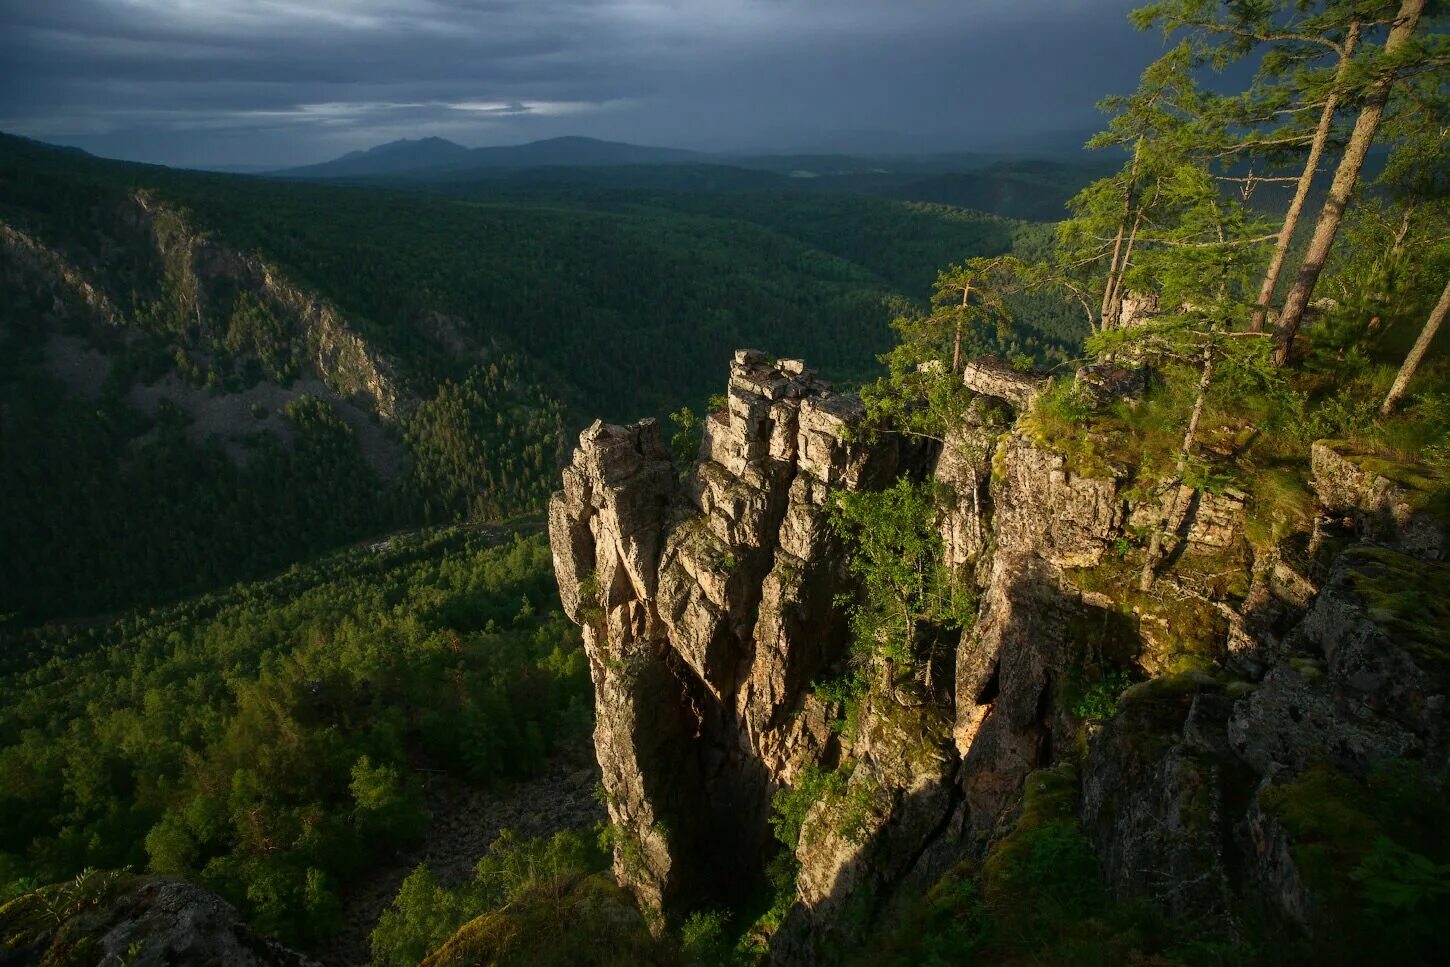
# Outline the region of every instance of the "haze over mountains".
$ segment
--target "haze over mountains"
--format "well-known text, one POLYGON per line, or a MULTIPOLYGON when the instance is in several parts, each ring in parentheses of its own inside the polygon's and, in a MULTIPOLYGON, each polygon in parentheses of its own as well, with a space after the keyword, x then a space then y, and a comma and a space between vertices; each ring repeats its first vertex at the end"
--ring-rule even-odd
POLYGON ((578 136, 562 136, 514 145, 468 148, 440 137, 406 138, 348 153, 330 161, 276 170, 270 173, 294 177, 329 178, 454 175, 478 171, 543 167, 649 166, 662 165, 720 165, 793 174, 798 177, 835 174, 865 174, 904 171, 942 173, 976 170, 1010 157, 1028 156, 1071 164, 1081 163, 1080 152, 1055 148, 1018 152, 959 152, 918 154, 891 150, 887 141, 882 152, 864 155, 839 152, 706 152, 679 148, 643 145, 578 136))
POLYGON ((469 189, 484 181, 514 186, 586 185, 594 188, 684 192, 797 191, 877 195, 901 200, 947 204, 1028 220, 1055 220, 1068 198, 1111 165, 1111 160, 1074 152, 1007 153, 965 152, 926 154, 888 153, 861 155, 838 153, 710 153, 685 149, 567 136, 508 146, 468 148, 442 138, 401 139, 318 164, 255 173, 280 178, 469 189))
POLYGON ((363 151, 355 151, 328 162, 283 170, 283 174, 313 177, 347 177, 410 174, 427 171, 466 171, 471 169, 524 168, 545 165, 573 166, 679 164, 706 161, 711 157, 700 152, 672 148, 650 147, 590 138, 566 136, 509 146, 466 148, 443 138, 401 139, 363 151))

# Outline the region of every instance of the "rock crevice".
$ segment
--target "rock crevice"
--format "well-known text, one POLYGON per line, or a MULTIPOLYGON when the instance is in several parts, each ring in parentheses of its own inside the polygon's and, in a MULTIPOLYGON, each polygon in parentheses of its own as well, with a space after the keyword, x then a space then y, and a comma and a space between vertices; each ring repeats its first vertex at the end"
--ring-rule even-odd
POLYGON ((645 904, 668 911, 747 889, 759 880, 770 838, 769 795, 804 764, 817 762, 834 739, 823 705, 808 694, 810 681, 839 659, 847 642, 847 624, 832 603, 851 586, 843 555, 825 521, 827 494, 834 488, 867 488, 889 481, 896 468, 895 447, 847 442, 865 414, 859 399, 834 393, 799 361, 770 362, 759 352, 740 351, 732 362, 725 408, 706 419, 699 461, 681 474, 672 465, 653 420, 622 428, 597 423, 585 430, 550 508, 550 526, 561 595, 569 617, 581 624, 596 689, 596 740, 611 819, 624 841, 616 846, 616 875, 645 904))
POLYGON ((1361 779, 1388 759, 1417 759, 1439 776, 1448 769, 1442 634, 1420 619, 1389 614, 1398 582, 1443 583, 1439 539, 1406 487, 1316 445, 1314 459, 1322 513, 1352 515, 1360 536, 1399 543, 1351 546, 1318 584, 1275 547, 1248 544, 1245 493, 1143 493, 1128 474, 1082 476, 987 397, 1031 409, 1030 387, 991 384, 925 464, 892 436, 857 434, 866 413, 858 398, 835 393, 802 364, 741 350, 732 361, 725 407, 707 418, 698 462, 674 468, 653 422, 585 429, 549 513, 560 592, 569 616, 581 624, 596 688, 596 745, 616 839, 615 876, 646 906, 669 915, 732 902, 759 884, 772 853, 771 795, 829 771, 833 784, 805 813, 796 850, 796 901, 771 939, 774 959, 789 963, 833 962, 865 941, 872 919, 965 860, 980 861, 1012 829, 1034 771, 1072 766, 1081 829, 1096 851, 1109 892, 1238 937, 1244 908, 1303 932, 1324 928, 1295 868, 1292 836, 1260 799, 1322 763, 1361 779), (845 601, 856 592, 847 549, 828 523, 831 491, 883 489, 902 473, 936 482, 938 524, 950 578, 976 588, 978 611, 956 646, 948 685, 907 690, 879 668, 844 736, 831 726, 839 710, 816 694, 812 684, 841 669, 850 643, 845 601), (1151 594, 1139 590, 1135 525, 1162 518, 1175 507, 1171 561, 1151 594), (1222 576, 1241 572, 1242 592, 1222 576))

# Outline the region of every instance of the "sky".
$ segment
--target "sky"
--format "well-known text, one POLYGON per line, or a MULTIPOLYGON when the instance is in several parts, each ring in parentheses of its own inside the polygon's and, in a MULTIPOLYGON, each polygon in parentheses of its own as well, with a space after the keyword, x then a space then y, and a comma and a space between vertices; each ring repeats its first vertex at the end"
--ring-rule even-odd
POLYGON ((1099 123, 1094 104, 1103 94, 1131 91, 1141 70, 1163 47, 1161 35, 1137 33, 1125 19, 1133 0, 0 0, 0 130, 133 160, 188 166, 277 166, 315 162, 399 138, 441 136, 467 146, 510 144, 569 134, 715 151, 844 151, 888 154, 952 150, 1022 150, 1081 138, 1099 123))

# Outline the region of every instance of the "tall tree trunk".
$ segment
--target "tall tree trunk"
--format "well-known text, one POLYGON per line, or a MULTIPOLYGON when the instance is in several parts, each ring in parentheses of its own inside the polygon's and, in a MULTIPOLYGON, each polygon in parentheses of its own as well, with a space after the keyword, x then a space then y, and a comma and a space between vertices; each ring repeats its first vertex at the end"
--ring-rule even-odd
POLYGON ((1151 590, 1156 574, 1156 570, 1163 553, 1163 537, 1166 530, 1178 517, 1181 489, 1205 404, 1214 369, 1213 345, 1209 343, 1204 346, 1203 366, 1193 410, 1177 458, 1174 478, 1171 483, 1171 496, 1166 513, 1162 515, 1152 535, 1140 575, 1139 588, 1143 593, 1151 590))
POLYGON ((952 373, 955 374, 960 371, 961 342, 964 319, 968 305, 968 299, 971 287, 968 285, 963 288, 962 312, 957 317, 955 331, 952 369, 952 373))
POLYGON ((1126 293, 1124 287, 1124 279, 1135 243, 1139 228, 1144 216, 1144 209, 1140 207, 1136 215, 1119 268, 1117 280, 1113 290, 1113 298, 1109 310, 1116 326, 1121 324, 1121 312, 1126 293))
MULTIPOLYGON (((1391 71, 1378 79, 1370 89, 1338 167, 1305 257, 1286 299, 1275 334, 1274 363, 1282 366, 1288 358, 1294 339, 1336 236, 1342 218, 1384 111, 1395 79, 1391 71)), ((1395 24, 1385 42, 1385 53, 1390 54, 1404 46, 1413 35, 1427 0, 1402 0, 1395 24)))
POLYGON ((1124 192, 1124 213, 1116 236, 1101 308, 1101 330, 1105 332, 1112 328, 1109 313, 1114 300, 1121 273, 1120 264, 1120 256, 1129 221, 1133 214, 1133 197, 1136 185, 1140 156, 1144 138, 1141 134, 1134 146, 1133 158, 1124 192))
POLYGON ((1100 317, 1102 321, 1102 331, 1108 331, 1109 309, 1113 296, 1118 264, 1128 220, 1129 214, 1126 210, 1115 237, 1113 252, 1103 296, 1100 317))
POLYGON ((1359 21, 1353 21, 1346 35, 1342 54, 1335 75, 1335 86, 1328 96, 1312 140, 1309 154, 1297 184, 1258 297, 1249 330, 1262 333, 1270 304, 1300 216, 1316 174, 1319 162, 1332 129, 1334 117, 1340 101, 1340 86, 1347 73, 1360 30, 1359 21))
POLYGON ((1415 343, 1409 352, 1381 408, 1381 414, 1387 416, 1393 412, 1431 344, 1441 324, 1450 312, 1450 282, 1448 282, 1436 306, 1432 311, 1415 343))

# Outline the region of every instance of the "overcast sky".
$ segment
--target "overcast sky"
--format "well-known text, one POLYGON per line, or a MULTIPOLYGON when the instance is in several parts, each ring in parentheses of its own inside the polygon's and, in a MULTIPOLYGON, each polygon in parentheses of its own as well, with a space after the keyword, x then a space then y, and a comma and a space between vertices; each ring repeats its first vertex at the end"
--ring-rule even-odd
POLYGON ((504 144, 569 134, 714 150, 880 150, 994 149, 1096 126, 1096 99, 1133 88, 1138 72, 1163 45, 1160 36, 1137 34, 1124 17, 1133 0, 0 0, 0 129, 116 157, 182 165, 303 164, 402 137, 442 136, 466 145, 504 144))

